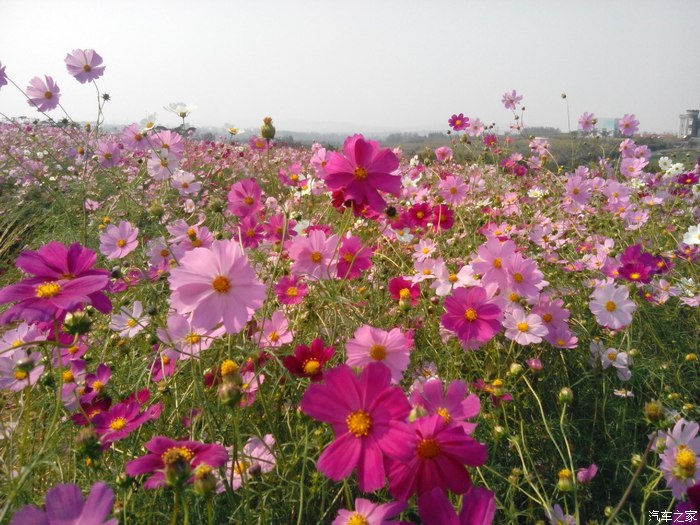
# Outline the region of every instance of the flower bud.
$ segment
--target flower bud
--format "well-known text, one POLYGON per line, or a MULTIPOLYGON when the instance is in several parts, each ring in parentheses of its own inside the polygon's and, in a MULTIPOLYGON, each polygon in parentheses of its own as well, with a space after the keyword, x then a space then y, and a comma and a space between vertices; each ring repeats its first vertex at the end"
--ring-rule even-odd
POLYGON ((156 201, 152 203, 148 209, 149 213, 154 216, 159 218, 163 216, 164 212, 164 208, 162 204, 161 203, 156 201))
POLYGON ((561 491, 566 492, 573 490, 573 476, 572 472, 568 469, 563 469, 559 471, 558 476, 557 488, 561 491))
POLYGON ((225 381, 218 387, 218 397, 220 402, 224 405, 232 408, 237 406, 240 402, 242 394, 239 386, 232 382, 225 381))
POLYGON ((633 454, 631 458, 631 463, 632 467, 636 468, 640 466, 643 460, 643 459, 642 455, 638 454, 633 454))
POLYGON ((563 404, 571 404, 574 398, 574 394, 570 387, 563 387, 560 391, 558 395, 559 401, 563 404))
POLYGON ((272 124, 272 117, 265 117, 263 120, 263 124, 260 129, 261 137, 268 140, 274 139, 276 131, 274 126, 272 124))
POLYGON ((518 363, 512 363, 509 369, 509 373, 514 376, 516 376, 520 375, 523 371, 524 370, 523 366, 518 363))
POLYGON ((167 461, 164 468, 164 474, 166 482, 169 486, 177 488, 182 486, 188 479, 190 477, 191 471, 189 460, 181 454, 174 456, 167 461))
POLYGON ((63 323, 65 331, 71 335, 83 335, 88 333, 91 327, 92 321, 87 313, 82 311, 78 311, 67 314, 63 323))
POLYGON ((664 419, 664 414, 663 405, 658 401, 650 401, 645 404, 644 409, 644 415, 646 420, 652 423, 656 423, 664 419))
POLYGON ((425 409, 422 405, 417 405, 412 408, 412 409, 409 414, 408 418, 409 422, 413 422, 417 419, 425 416, 428 415, 426 410, 425 409))
POLYGON ((694 353, 690 353, 685 355, 685 361, 690 362, 696 362, 698 358, 696 354, 694 353))
POLYGON ((195 493, 201 496, 206 496, 213 493, 216 488, 217 482, 216 477, 214 476, 212 467, 204 463, 202 463, 195 468, 194 475, 194 489, 195 493))
POLYGON ((526 361, 530 370, 536 373, 538 373, 542 371, 543 367, 541 360, 538 358, 531 358, 526 361))

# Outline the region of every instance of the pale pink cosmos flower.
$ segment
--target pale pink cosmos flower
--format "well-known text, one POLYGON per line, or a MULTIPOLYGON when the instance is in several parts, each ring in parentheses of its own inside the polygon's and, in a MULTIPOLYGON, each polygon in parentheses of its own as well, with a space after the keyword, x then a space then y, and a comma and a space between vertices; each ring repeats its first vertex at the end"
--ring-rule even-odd
POLYGON ((618 127, 621 134, 625 136, 631 136, 638 131, 639 127, 639 122, 633 114, 625 114, 619 121, 618 127))
POLYGON ((540 316, 533 314, 526 314, 522 308, 513 308, 512 312, 505 314, 504 325, 506 329, 505 334, 506 337, 522 345, 527 345, 542 342, 542 338, 547 335, 548 330, 543 324, 540 316))
POLYGON ((460 178, 452 175, 449 175, 440 181, 438 188, 438 195, 443 198, 443 199, 446 204, 456 206, 461 204, 464 200, 468 192, 468 187, 464 181, 460 178))
POLYGON ((308 231, 308 237, 298 236, 292 240, 289 250, 289 256, 294 262, 290 270, 297 275, 306 275, 310 280, 329 279, 335 274, 337 263, 335 259, 335 254, 338 247, 338 235, 332 235, 327 238, 325 232, 318 230, 308 231))
POLYGON ((242 407, 250 406, 254 402, 258 390, 265 380, 265 375, 261 374, 257 374, 254 372, 250 371, 248 372, 242 372, 241 377, 242 383, 240 387, 242 397, 239 405, 242 407))
POLYGON ((472 137, 476 137, 481 135, 485 129, 483 123, 479 119, 470 120, 469 124, 465 131, 466 134, 472 137))
POLYGON ((38 111, 45 112, 54 109, 58 106, 60 97, 60 90, 51 76, 45 76, 44 82, 38 77, 33 78, 26 89, 26 93, 28 98, 28 104, 33 107, 36 107, 38 111))
POLYGON ((173 258, 172 254, 167 243, 163 237, 159 237, 148 241, 146 248, 147 254, 149 258, 149 262, 151 265, 156 267, 167 266, 173 258))
POLYGON ((100 252, 109 259, 120 259, 126 256, 135 250, 138 245, 138 237, 139 229, 134 227, 127 221, 122 221, 117 225, 109 225, 100 236, 100 252))
POLYGON ((141 302, 137 300, 134 303, 131 311, 123 307, 120 310, 121 313, 112 315, 111 322, 109 328, 112 330, 118 331, 121 338, 131 338, 140 333, 143 329, 149 325, 149 320, 147 316, 143 315, 143 307, 141 302))
POLYGON ((292 341, 294 334, 289 328, 288 321, 283 312, 278 310, 273 313, 270 320, 264 321, 262 328, 259 346, 262 348, 277 348, 292 341))
POLYGON ((262 306, 266 295, 266 288, 258 279, 245 254, 234 240, 223 241, 214 241, 210 248, 196 248, 185 253, 180 260, 180 266, 171 270, 169 280, 172 293, 170 300, 171 306, 180 314, 192 314, 192 326, 196 328, 212 329, 216 324, 223 321, 227 333, 238 333, 252 317, 255 311, 262 306))
POLYGON ((523 297, 529 300, 536 298, 544 287, 548 285, 548 282, 544 280, 542 272, 539 270, 535 261, 522 257, 520 254, 516 253, 505 262, 505 268, 507 276, 507 285, 510 290, 523 297))
POLYGON ((93 81, 101 77, 105 71, 105 66, 101 66, 103 60, 101 56, 92 49, 78 50, 66 55, 65 61, 68 72, 77 80, 82 83, 93 81))
POLYGON ((176 170, 171 177, 171 182, 173 187, 178 190, 181 196, 185 196, 197 194, 201 188, 201 183, 195 181, 195 176, 191 173, 181 170, 176 170))
MULTIPOLYGON (((237 458, 231 458, 226 465, 226 478, 234 491, 241 487, 242 484, 250 479, 273 470, 276 464, 275 447, 276 442, 274 437, 270 434, 266 434, 262 440, 256 437, 251 437, 239 452, 237 458)), ((220 481, 217 485, 216 492, 221 493, 225 492, 225 487, 224 483, 220 481)), ((229 454, 233 455, 233 448, 228 449, 229 454)))
POLYGON ((179 165, 180 159, 166 151, 161 153, 153 152, 147 163, 148 173, 155 180, 166 180, 170 178, 179 165))
POLYGON ((403 511, 407 505, 406 501, 380 504, 373 503, 369 500, 361 498, 355 498, 355 510, 340 509, 336 518, 331 525, 397 525, 404 523, 388 519, 403 511))
POLYGON ((478 258, 470 264, 475 272, 482 275, 482 282, 485 284, 492 282, 497 283, 500 288, 507 288, 508 278, 505 268, 505 264, 514 256, 516 247, 515 243, 510 240, 501 243, 497 238, 491 237, 486 243, 481 245, 478 249, 478 258))
POLYGON ((626 352, 620 352, 614 348, 609 348, 600 354, 601 363, 603 368, 606 369, 612 366, 616 369, 618 378, 623 381, 628 381, 632 375, 629 367, 632 363, 632 357, 626 352))
POLYGON ((509 93, 507 92, 503 94, 502 99, 503 104, 506 109, 515 110, 517 104, 519 104, 523 97, 516 94, 516 90, 509 93))
POLYGON ((414 247, 414 251, 412 257, 417 261, 423 261, 430 258, 437 248, 437 246, 433 240, 429 239, 421 239, 414 247))
POLYGON ((627 288, 622 286, 618 287, 614 284, 606 284, 596 288, 591 297, 589 304, 589 308, 595 316, 598 323, 602 326, 616 330, 631 324, 633 314, 636 309, 636 305, 633 301, 629 300, 629 292, 627 288))
POLYGON ((121 151, 118 144, 115 142, 110 142, 100 141, 98 144, 96 153, 99 162, 102 167, 108 168, 117 165, 120 159, 121 151))
POLYGON ((178 358, 183 360, 197 355, 202 351, 208 349, 215 339, 221 336, 224 332, 223 326, 214 330, 208 330, 201 328, 193 328, 188 317, 183 315, 176 314, 168 316, 166 329, 159 328, 157 332, 158 338, 165 344, 171 346, 179 353, 178 358))
POLYGON ((579 119, 578 123, 581 130, 585 132, 589 132, 594 131, 597 120, 594 115, 595 114, 584 112, 579 119))
POLYGON ((144 133, 141 129, 138 124, 134 123, 123 129, 121 137, 126 147, 135 151, 144 151, 148 146, 147 141, 144 133))
POLYGON ((381 362, 388 367, 391 372, 392 382, 397 384, 403 378, 403 372, 407 369, 410 358, 410 353, 413 347, 413 339, 411 331, 405 334, 398 328, 387 331, 367 325, 363 325, 355 331, 353 338, 346 342, 347 358, 346 362, 349 366, 361 368, 373 362, 381 362))
POLYGON ((474 278, 474 271, 470 265, 465 265, 456 273, 451 273, 444 264, 436 267, 435 272, 435 280, 430 287, 435 290, 436 295, 440 297, 446 296, 454 289, 472 286, 479 286, 481 282, 474 278))
POLYGON ((436 157, 439 162, 445 162, 451 160, 453 155, 452 149, 446 146, 436 148, 435 153, 436 157))

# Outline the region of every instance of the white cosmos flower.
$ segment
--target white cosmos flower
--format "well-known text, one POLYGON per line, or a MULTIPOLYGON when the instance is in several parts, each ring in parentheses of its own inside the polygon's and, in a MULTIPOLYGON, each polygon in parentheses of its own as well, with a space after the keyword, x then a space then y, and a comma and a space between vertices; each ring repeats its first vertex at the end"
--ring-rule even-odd
POLYGON ((182 102, 178 102, 176 103, 170 103, 168 107, 164 107, 165 110, 171 112, 184 119, 190 114, 197 109, 197 106, 190 104, 186 104, 182 102))
POLYGON ((690 245, 700 245, 700 224, 689 227, 683 238, 683 243, 690 245))

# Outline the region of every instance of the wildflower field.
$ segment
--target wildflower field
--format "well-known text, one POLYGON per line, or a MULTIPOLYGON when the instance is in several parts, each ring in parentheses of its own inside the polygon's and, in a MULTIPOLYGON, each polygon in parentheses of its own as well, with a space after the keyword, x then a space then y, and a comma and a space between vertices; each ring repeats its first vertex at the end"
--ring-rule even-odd
MULTIPOLYGON (((219 141, 196 140, 186 121, 192 106, 170 104, 183 123, 169 130, 151 119, 108 134, 101 126, 110 97, 101 95, 102 58, 91 49, 68 53, 64 78, 36 77, 24 88, 0 63, 0 90, 21 89, 38 120, 3 118, 0 132, 0 524, 328 524, 339 525, 428 524, 589 524, 700 523, 700 385, 697 357, 700 335, 700 164, 657 156, 634 140, 640 122, 630 113, 620 121, 621 138, 599 138, 594 114, 585 112, 571 137, 572 151, 584 140, 601 149, 597 163, 553 158, 547 139, 531 137, 527 155, 515 152, 509 135, 497 135, 474 115, 444 115, 452 146, 410 158, 360 134, 349 136, 342 147, 292 147, 276 143, 274 121, 264 118, 259 135, 241 142, 235 129, 219 141), (98 94, 97 120, 78 124, 60 104, 60 82, 85 83, 86 103, 98 94)), ((522 122, 522 97, 515 90, 501 97, 517 136, 522 122)))

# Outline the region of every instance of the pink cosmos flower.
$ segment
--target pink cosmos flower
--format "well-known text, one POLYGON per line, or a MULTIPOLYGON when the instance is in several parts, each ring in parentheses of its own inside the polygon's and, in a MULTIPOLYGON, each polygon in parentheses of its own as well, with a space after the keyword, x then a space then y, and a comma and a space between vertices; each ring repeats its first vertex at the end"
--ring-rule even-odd
POLYGON ((246 217, 255 213, 261 208, 261 199, 262 191, 253 177, 236 182, 232 185, 228 195, 228 208, 232 213, 240 218, 246 217))
POLYGON ((526 345, 541 342, 543 337, 547 335, 548 330, 543 324, 540 316, 533 314, 526 314, 523 309, 515 307, 510 313, 505 313, 504 327, 506 328, 505 335, 508 339, 514 340, 517 344, 526 345))
POLYGON ((144 133, 139 125, 134 123, 122 129, 122 139, 126 147, 134 151, 144 151, 148 146, 144 133))
POLYGON ((474 394, 467 395, 467 386, 465 382, 460 380, 454 380, 447 386, 447 391, 443 393, 443 381, 437 378, 419 383, 412 391, 409 398, 412 406, 421 406, 426 412, 426 416, 440 415, 449 426, 461 426, 466 435, 471 435, 476 427, 476 423, 467 422, 467 419, 476 417, 480 411, 480 399, 474 394))
POLYGON ((313 418, 330 423, 336 436, 335 441, 325 449, 318 460, 317 467, 323 474, 335 481, 347 478, 357 466, 360 491, 371 492, 385 486, 385 474, 383 454, 391 455, 395 453, 403 436, 401 431, 397 431, 389 424, 393 421, 404 421, 409 414, 410 406, 401 389, 390 385, 391 371, 382 363, 371 363, 364 368, 359 379, 348 365, 341 365, 325 373, 325 382, 310 385, 301 401, 301 410, 313 418))
POLYGON ((213 468, 223 467, 228 459, 228 453, 223 446, 216 444, 206 444, 194 441, 175 441, 163 436, 156 436, 144 445, 149 453, 126 464, 126 473, 131 477, 143 474, 152 474, 144 484, 145 489, 154 489, 170 483, 176 484, 179 480, 166 477, 171 467, 176 467, 172 470, 179 471, 183 463, 186 470, 188 484, 193 482, 193 477, 188 475, 194 468, 201 464, 205 464, 213 468))
POLYGON ((415 420, 410 426, 402 423, 392 423, 391 429, 398 431, 396 447, 401 451, 400 456, 389 457, 389 491, 397 500, 405 500, 415 493, 419 495, 436 488, 447 489, 459 494, 467 492, 472 485, 465 465, 480 466, 485 463, 487 455, 487 447, 466 435, 460 426, 448 426, 442 416, 434 415, 415 420))
POLYGON ((195 181, 195 176, 191 173, 182 170, 178 170, 171 176, 171 183, 174 188, 178 190, 181 196, 195 195, 201 190, 201 183, 195 181))
POLYGON ((355 498, 355 510, 340 509, 336 518, 331 525, 399 525, 400 522, 388 519, 402 512, 407 506, 407 502, 393 502, 381 504, 375 504, 366 499, 360 498, 355 498))
POLYGON ((171 154, 166 150, 162 150, 159 152, 153 151, 147 162, 148 173, 154 180, 161 181, 168 180, 177 169, 180 162, 179 158, 171 154))
POLYGON ((117 142, 110 142, 100 141, 98 144, 96 153, 99 162, 101 166, 107 168, 116 166, 120 159, 121 151, 117 142))
POLYGON ((447 204, 455 206, 460 205, 464 200, 468 191, 468 187, 461 178, 451 175, 449 175, 440 181, 438 194, 447 204))
POLYGON ((79 487, 74 484, 59 484, 47 491, 45 499, 45 512, 33 505, 24 506, 12 518, 10 525, 118 525, 118 518, 107 519, 111 513, 114 502, 114 494, 111 488, 105 482, 96 482, 92 487, 86 500, 84 501, 79 487))
POLYGON ((596 321, 602 326, 617 330, 630 324, 632 320, 632 316, 636 309, 636 305, 633 301, 629 300, 629 290, 624 287, 618 287, 613 284, 607 284, 600 287, 596 288, 591 297, 592 299, 589 303, 589 308, 596 318, 596 321))
POLYGON ((332 346, 324 347, 323 339, 315 338, 312 342, 310 346, 302 345, 297 345, 293 355, 287 356, 283 359, 283 364, 286 369, 296 376, 310 378, 314 383, 323 380, 323 367, 331 358, 335 351, 332 346))
POLYGON ((162 403, 156 403, 150 406, 141 412, 142 405, 139 401, 128 399, 120 403, 111 407, 108 411, 97 414, 92 420, 95 430, 100 437, 100 440, 104 447, 108 447, 113 442, 128 437, 130 433, 149 421, 157 419, 160 415, 162 411, 162 403))
POLYGON ((577 521, 575 517, 571 515, 566 514, 563 510, 560 505, 556 504, 550 509, 546 510, 546 515, 550 522, 550 525, 576 525, 577 521))
POLYGON ((119 225, 109 225, 100 236, 100 252, 109 259, 120 259, 124 257, 135 250, 138 245, 138 237, 139 229, 134 227, 127 221, 120 221, 119 225))
POLYGON ((448 125, 455 131, 461 131, 465 129, 469 124, 469 118, 464 116, 462 112, 459 115, 453 114, 448 121, 448 125))
POLYGON ((288 321, 283 312, 278 310, 273 313, 270 320, 263 323, 262 332, 259 345, 262 348, 278 348, 285 344, 292 342, 294 336, 292 331, 289 328, 288 321))
POLYGON ((234 236, 239 239, 244 248, 252 249, 257 248, 264 239, 263 235, 264 231, 263 225, 259 223, 254 215, 250 215, 241 219, 234 233, 234 236))
POLYGON ((497 283, 500 288, 504 289, 508 287, 508 278, 504 265, 515 255, 516 246, 513 241, 509 240, 502 243, 496 238, 492 237, 478 248, 478 259, 471 264, 474 272, 482 275, 482 282, 485 284, 492 282, 497 283))
POLYGON ((436 488, 421 495, 418 500, 419 513, 424 525, 491 525, 496 512, 495 493, 483 488, 473 486, 462 498, 462 508, 458 516, 444 491, 436 488))
POLYGON ((697 459, 700 454, 700 437, 698 433, 700 426, 697 422, 689 422, 682 418, 675 423, 673 430, 662 433, 666 438, 666 449, 660 455, 661 460, 660 469, 663 473, 667 483, 667 487, 671 488, 673 497, 680 500, 689 488, 700 482, 700 464, 697 459))
POLYGON ((506 261, 505 266, 507 277, 507 286, 510 290, 527 299, 533 299, 539 296, 539 292, 549 283, 543 279, 543 273, 537 268, 537 263, 516 253, 506 261))
POLYGON ((111 377, 111 369, 105 363, 100 363, 95 374, 88 374, 85 378, 84 394, 80 396, 80 405, 92 403, 98 396, 100 396, 104 387, 109 381, 111 377))
POLYGON ((143 315, 143 307, 141 302, 136 300, 131 311, 122 306, 119 314, 113 314, 109 328, 112 330, 118 331, 121 338, 132 338, 143 330, 149 323, 148 317, 143 315))
POLYGON ((618 126, 620 133, 625 136, 633 136, 638 130, 639 121, 637 121, 634 115, 626 114, 620 119, 618 126))
POLYGON ((185 145, 183 137, 179 133, 168 130, 162 130, 152 135, 151 139, 151 143, 154 149, 160 150, 160 154, 174 157, 179 160, 181 159, 184 152, 185 145))
POLYGON ((399 158, 388 148, 381 149, 378 142, 364 139, 363 135, 353 135, 345 140, 343 148, 345 154, 331 153, 326 166, 325 182, 330 190, 344 190, 346 198, 353 200, 356 206, 369 205, 370 208, 379 213, 383 212, 386 202, 379 192, 384 191, 398 196, 401 188, 401 176, 392 174, 399 168, 399 158))
POLYGON ((277 283, 274 288, 278 301, 282 304, 289 305, 302 303, 303 299, 308 293, 308 286, 304 283, 296 276, 284 276, 277 283))
POLYGON ((348 235, 342 238, 339 250, 339 257, 337 265, 337 277, 343 279, 354 279, 360 277, 361 272, 369 270, 372 264, 371 259, 373 252, 372 248, 364 247, 360 238, 348 235))
POLYGON ((412 333, 405 334, 397 327, 388 332, 368 325, 363 325, 355 331, 353 338, 346 341, 347 358, 346 362, 349 366, 361 368, 373 362, 382 362, 390 369, 393 383, 399 383, 403 376, 403 372, 407 369, 410 358, 410 353, 413 347, 412 333))
POLYGON ((420 288, 418 284, 415 284, 408 280, 402 277, 395 277, 389 283, 389 291, 392 298, 400 302, 402 301, 406 302, 410 301, 411 305, 415 307, 418 302, 418 298, 420 297, 420 288))
MULTIPOLYGON (((239 452, 237 460, 233 458, 226 464, 226 477, 233 491, 237 490, 245 482, 252 478, 271 471, 274 469, 276 463, 275 450, 275 438, 270 434, 266 434, 262 440, 256 437, 251 437, 239 452)), ((225 485, 220 482, 217 486, 216 492, 221 493, 225 491, 225 485)))
POLYGON ((40 365, 41 354, 37 352, 29 352, 24 348, 17 348, 8 355, 5 351, 0 357, 0 390, 20 391, 27 387, 35 384, 44 371, 44 365, 40 365))
POLYGON ((187 316, 174 314, 168 317, 167 322, 167 329, 158 329, 157 334, 158 338, 164 343, 172 347, 178 354, 179 359, 188 359, 209 348, 215 339, 222 335, 224 331, 223 327, 212 331, 201 328, 192 328, 187 316))
POLYGON ((26 89, 26 93, 28 97, 29 106, 36 107, 38 111, 45 112, 54 109, 58 106, 61 92, 51 76, 45 76, 45 81, 42 81, 39 77, 35 77, 30 81, 29 85, 26 89))
POLYGON ((180 261, 180 266, 171 271, 169 278, 172 293, 170 301, 172 306, 180 314, 192 314, 192 326, 197 328, 211 329, 222 320, 227 333, 238 333, 251 318, 256 309, 262 306, 266 295, 265 287, 258 279, 246 256, 234 240, 224 241, 214 241, 211 248, 196 248, 186 253, 180 261))
POLYGON ((583 467, 578 469, 576 476, 578 482, 585 485, 591 482, 593 478, 597 475, 598 469, 597 465, 591 464, 588 468, 583 467))
POLYGON ((453 295, 446 298, 445 305, 446 313, 441 316, 441 323, 445 328, 454 332, 461 341, 468 342, 474 340, 480 343, 484 343, 491 339, 501 328, 502 309, 488 298, 487 292, 483 287, 475 286, 470 288, 459 288, 453 291, 453 295))
POLYGON ((439 162, 445 162, 451 160, 453 155, 452 149, 446 146, 436 148, 435 153, 436 157, 439 162))
POLYGON ((584 112, 581 116, 578 121, 580 129, 585 132, 590 132, 594 130, 597 123, 597 120, 594 115, 595 114, 584 112))
POLYGON ((510 93, 506 92, 502 97, 502 102, 506 109, 515 110, 517 104, 519 104, 523 97, 517 95, 516 90, 514 90, 510 93))
POLYGON ((299 236, 292 240, 289 249, 289 256, 294 262, 291 268, 292 272, 301 275, 305 274, 310 280, 328 279, 335 273, 336 267, 335 252, 338 247, 338 239, 337 235, 332 235, 327 238, 326 233, 319 230, 313 230, 308 232, 308 237, 299 236))
POLYGON ((475 137, 480 136, 483 132, 485 128, 482 122, 478 119, 473 119, 475 120, 471 120, 468 126, 464 132, 471 137, 475 137))
POLYGON ((101 56, 91 49, 84 50, 73 50, 72 54, 67 54, 65 60, 66 66, 69 73, 81 83, 89 82, 97 79, 103 75, 106 66, 101 66, 103 60, 101 56))

